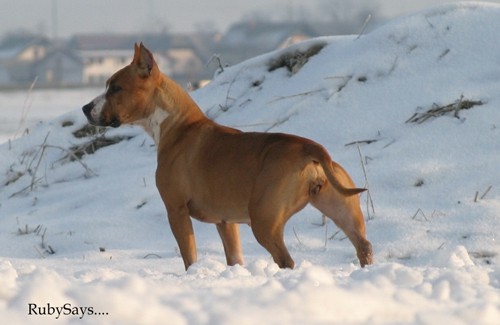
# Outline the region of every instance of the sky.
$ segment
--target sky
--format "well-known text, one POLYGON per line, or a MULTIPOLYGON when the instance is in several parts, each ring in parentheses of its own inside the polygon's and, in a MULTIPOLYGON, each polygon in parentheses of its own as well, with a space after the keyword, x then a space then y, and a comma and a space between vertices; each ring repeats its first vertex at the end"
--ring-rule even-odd
MULTIPOLYGON (((169 30, 175 32, 188 32, 203 29, 213 29, 223 32, 233 23, 249 17, 258 12, 272 19, 292 19, 305 11, 320 14, 321 3, 328 2, 335 2, 345 6, 348 0, 253 0, 249 1, 221 0, 145 0, 141 1, 137 0, 0 0, 0 35, 9 32, 23 30, 33 32, 40 32, 48 36, 64 38, 75 34, 107 32, 122 33, 169 30)), ((377 3, 381 14, 387 17, 392 17, 409 13, 435 4, 455 1, 445 0, 356 0, 349 1, 349 5, 360 6, 377 3)))

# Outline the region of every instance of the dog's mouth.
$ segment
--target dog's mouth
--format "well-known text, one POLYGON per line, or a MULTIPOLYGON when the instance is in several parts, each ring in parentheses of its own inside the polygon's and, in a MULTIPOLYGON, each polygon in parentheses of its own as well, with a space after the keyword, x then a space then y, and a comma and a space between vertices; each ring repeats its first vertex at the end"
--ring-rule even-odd
POLYGON ((121 122, 116 118, 114 118, 110 123, 108 126, 115 128, 119 127, 121 124, 121 122))

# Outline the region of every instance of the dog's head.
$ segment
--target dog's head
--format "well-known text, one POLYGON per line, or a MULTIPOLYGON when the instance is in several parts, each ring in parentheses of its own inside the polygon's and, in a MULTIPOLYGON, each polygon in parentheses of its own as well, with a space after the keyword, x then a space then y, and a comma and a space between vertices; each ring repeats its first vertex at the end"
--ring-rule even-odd
POLYGON ((151 52, 141 43, 140 45, 135 44, 135 50, 134 57, 131 63, 114 74, 106 83, 106 91, 86 105, 82 109, 90 124, 98 126, 106 126, 117 127, 123 124, 130 124, 148 117, 154 112, 155 105, 153 101, 155 89, 160 81, 160 72, 151 52))

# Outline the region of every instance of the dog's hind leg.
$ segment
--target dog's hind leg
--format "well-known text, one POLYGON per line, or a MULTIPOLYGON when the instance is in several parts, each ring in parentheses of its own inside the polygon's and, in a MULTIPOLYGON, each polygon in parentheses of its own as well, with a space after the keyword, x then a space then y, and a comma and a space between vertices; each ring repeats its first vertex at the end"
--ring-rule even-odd
POLYGON ((286 223, 293 214, 304 206, 306 202, 298 198, 293 202, 290 200, 283 200, 283 194, 287 192, 279 189, 275 190, 270 185, 267 189, 261 192, 260 198, 251 205, 249 210, 252 230, 257 240, 272 256, 274 261, 281 268, 294 268, 295 264, 289 253, 284 241, 284 228, 286 223))
POLYGON ((223 245, 226 257, 227 264, 231 266, 237 264, 243 265, 244 263, 239 233, 239 224, 233 223, 227 223, 223 222, 216 225, 220 236, 222 240, 223 245))
POLYGON ((280 222, 273 222, 280 219, 280 217, 263 215, 261 217, 252 219, 252 230, 257 240, 272 256, 275 263, 281 268, 287 268, 294 269, 295 263, 291 257, 284 243, 284 224, 280 222))
POLYGON ((249 206, 249 214, 253 233, 257 240, 271 255, 280 268, 294 268, 295 263, 289 253, 284 241, 284 231, 285 225, 292 215, 303 208, 308 203, 309 197, 307 183, 303 182, 304 173, 301 170, 297 169, 285 159, 278 158, 276 162, 270 163, 261 172, 255 184, 249 206))

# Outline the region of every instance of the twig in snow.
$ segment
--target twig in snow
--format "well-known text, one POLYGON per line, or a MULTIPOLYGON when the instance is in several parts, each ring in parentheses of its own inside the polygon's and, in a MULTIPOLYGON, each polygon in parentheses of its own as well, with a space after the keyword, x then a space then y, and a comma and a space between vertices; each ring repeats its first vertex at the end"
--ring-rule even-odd
POLYGON ((389 74, 393 73, 397 66, 399 60, 399 56, 395 56, 397 57, 395 58, 391 67, 388 74, 391 75, 389 74))
POLYGON ((32 98, 32 92, 38 78, 38 76, 36 76, 31 84, 27 94, 23 105, 21 118, 17 129, 15 133, 14 134, 14 138, 16 138, 20 130, 25 122, 30 108, 32 103, 28 101, 32 98))
POLYGON ((17 234, 20 235, 25 235, 33 233, 35 233, 37 236, 40 230, 39 230, 41 227, 41 225, 39 225, 34 229, 30 229, 28 225, 26 224, 24 228, 24 230, 22 227, 18 227, 18 231, 17 234))
POLYGON ((492 185, 490 185, 480 198, 480 199, 484 199, 484 198, 488 193, 491 189, 492 187, 492 185))
POLYGON ((268 128, 264 130, 264 132, 268 132, 272 129, 286 122, 292 117, 298 114, 295 112, 288 115, 277 121, 269 127, 268 128))
POLYGON ((42 259, 45 259, 46 258, 43 253, 44 252, 40 251, 40 249, 35 245, 34 247, 36 251, 42 259))
POLYGON ((357 146, 358 151, 361 162, 363 172, 365 180, 367 192, 367 201, 366 199, 367 208, 366 206, 368 220, 374 219, 372 218, 374 217, 370 215, 370 205, 374 216, 375 212, 374 205, 369 186, 369 184, 365 167, 365 165, 359 144, 355 145, 357 146))
POLYGON ((59 146, 51 145, 45 145, 46 148, 51 148, 58 149, 64 152, 69 156, 75 161, 76 161, 85 169, 87 177, 97 176, 97 173, 95 172, 76 155, 75 152, 59 146))
POLYGON ((333 235, 329 237, 329 240, 333 240, 340 232, 340 230, 337 230, 333 235))
POLYGON ((219 54, 213 54, 211 58, 210 58, 206 64, 207 68, 213 61, 216 61, 218 63, 219 71, 218 70, 217 74, 222 74, 220 73, 224 72, 224 68, 221 62, 221 59, 219 54))
MULTIPOLYGON (((22 193, 31 188, 32 188, 33 181, 31 184, 14 193, 9 196, 9 199, 18 195, 22 193)), ((35 184, 39 183, 38 182, 42 180, 42 178, 39 178, 35 180, 35 184)))
POLYGON ((368 144, 374 143, 380 140, 376 139, 369 139, 367 140, 361 140, 355 141, 345 144, 346 147, 351 145, 368 144))
POLYGON ((433 29, 436 27, 430 22, 429 17, 426 16, 425 19, 431 28, 433 29))
POLYGON ((150 257, 156 257, 160 259, 163 258, 159 255, 154 253, 150 253, 146 255, 142 258, 145 259, 146 259, 150 257))
POLYGON ((325 80, 332 79, 337 79, 348 80, 353 78, 353 75, 347 75, 345 76, 332 76, 324 77, 325 80))
POLYGON ((220 104, 218 105, 219 109, 220 110, 216 111, 212 116, 211 112, 211 109, 207 111, 207 116, 208 114, 211 119, 216 119, 219 115, 220 112, 226 112, 230 109, 232 105, 236 100, 237 99, 229 96, 232 88, 234 84, 237 80, 239 76, 246 68, 247 67, 242 67, 235 75, 234 77, 229 84, 229 85, 226 92, 226 97, 224 105, 220 104), (232 104, 230 105, 228 100, 232 100, 232 104))
POLYGON ((338 93, 342 91, 347 85, 350 81, 351 79, 352 81, 352 75, 350 78, 346 78, 344 82, 345 83, 343 83, 338 87, 337 92, 338 93))
POLYGON ((51 255, 52 255, 56 253, 54 249, 53 249, 49 244, 45 250, 45 252, 51 255))
POLYGON ((45 244, 45 237, 47 229, 48 228, 45 228, 41 236, 41 247, 45 249, 46 245, 45 244))
POLYGON ((24 187, 18 191, 13 193, 10 196, 9 194, 9 199, 10 199, 24 192, 29 189, 31 189, 33 184, 37 185, 42 179, 42 177, 38 178, 37 178, 34 183, 33 182, 27 186, 24 187))
POLYGON ((394 139, 392 140, 383 147, 384 149, 395 143, 397 141, 394 139))
POLYGON ((348 84, 352 79, 353 77, 353 75, 348 75, 346 76, 340 76, 326 77, 323 79, 341 79, 342 81, 342 83, 337 87, 336 91, 334 91, 328 96, 327 101, 328 101, 336 94, 340 93, 348 84))
MULTIPOLYGON (((38 146, 38 150, 33 156, 27 167, 27 172, 31 175, 32 179, 29 185, 14 193, 8 197, 11 198, 20 194, 28 190, 33 191, 38 184, 44 177, 37 177, 39 168, 41 164, 42 160, 47 149, 53 148, 54 149, 58 149, 66 153, 67 157, 71 157, 73 160, 78 162, 85 170, 85 177, 97 176, 97 173, 95 172, 76 155, 74 151, 58 146, 47 144, 47 140, 51 132, 48 132, 42 144, 38 146), (32 167, 35 163, 36 160, 36 165, 32 167)), ((16 180, 24 175, 24 173, 19 173, 19 177, 16 180)))
POLYGON ((48 132, 39 150, 39 158, 34 170, 31 170, 31 165, 34 161, 38 154, 38 153, 36 154, 31 162, 28 166, 28 170, 29 170, 32 176, 31 187, 30 185, 30 190, 33 191, 35 183, 37 172, 40 165, 46 149, 45 145, 50 134, 50 132, 48 132))
POLYGON ((438 61, 439 60, 446 56, 450 51, 450 49, 448 48, 438 57, 438 61))
MULTIPOLYGON (((31 230, 27 224, 24 229, 20 228, 18 228, 18 235, 22 235, 33 234, 37 236, 41 237, 41 242, 39 245, 35 245, 33 246, 41 258, 45 258, 45 253, 48 254, 52 255, 56 253, 52 246, 47 244, 45 240, 46 232, 47 232, 47 228, 39 224, 36 228, 32 229, 31 230)), ((18 222, 19 224, 19 219, 18 222)))
POLYGON ((414 214, 412 218, 414 221, 419 213, 423 216, 423 218, 426 220, 424 221, 428 221, 428 219, 425 214, 422 210, 422 209, 419 208, 415 214, 414 214))
POLYGON ((316 89, 318 90, 313 90, 300 93, 291 95, 284 96, 280 96, 273 99, 266 104, 268 104, 285 99, 287 99, 297 97, 310 95, 324 90, 322 89, 316 89))
POLYGON ((479 191, 476 191, 474 199, 475 204, 476 203, 480 200, 484 199, 491 189, 492 189, 492 185, 490 185, 480 197, 479 195, 479 191))
POLYGON ((304 247, 304 246, 299 238, 297 233, 295 229, 295 227, 292 228, 295 236, 299 244, 303 249, 304 247))
POLYGON ((356 39, 356 40, 360 38, 363 35, 366 28, 368 24, 371 19, 371 14, 368 14, 368 15, 365 20, 362 26, 362 28, 356 39))

